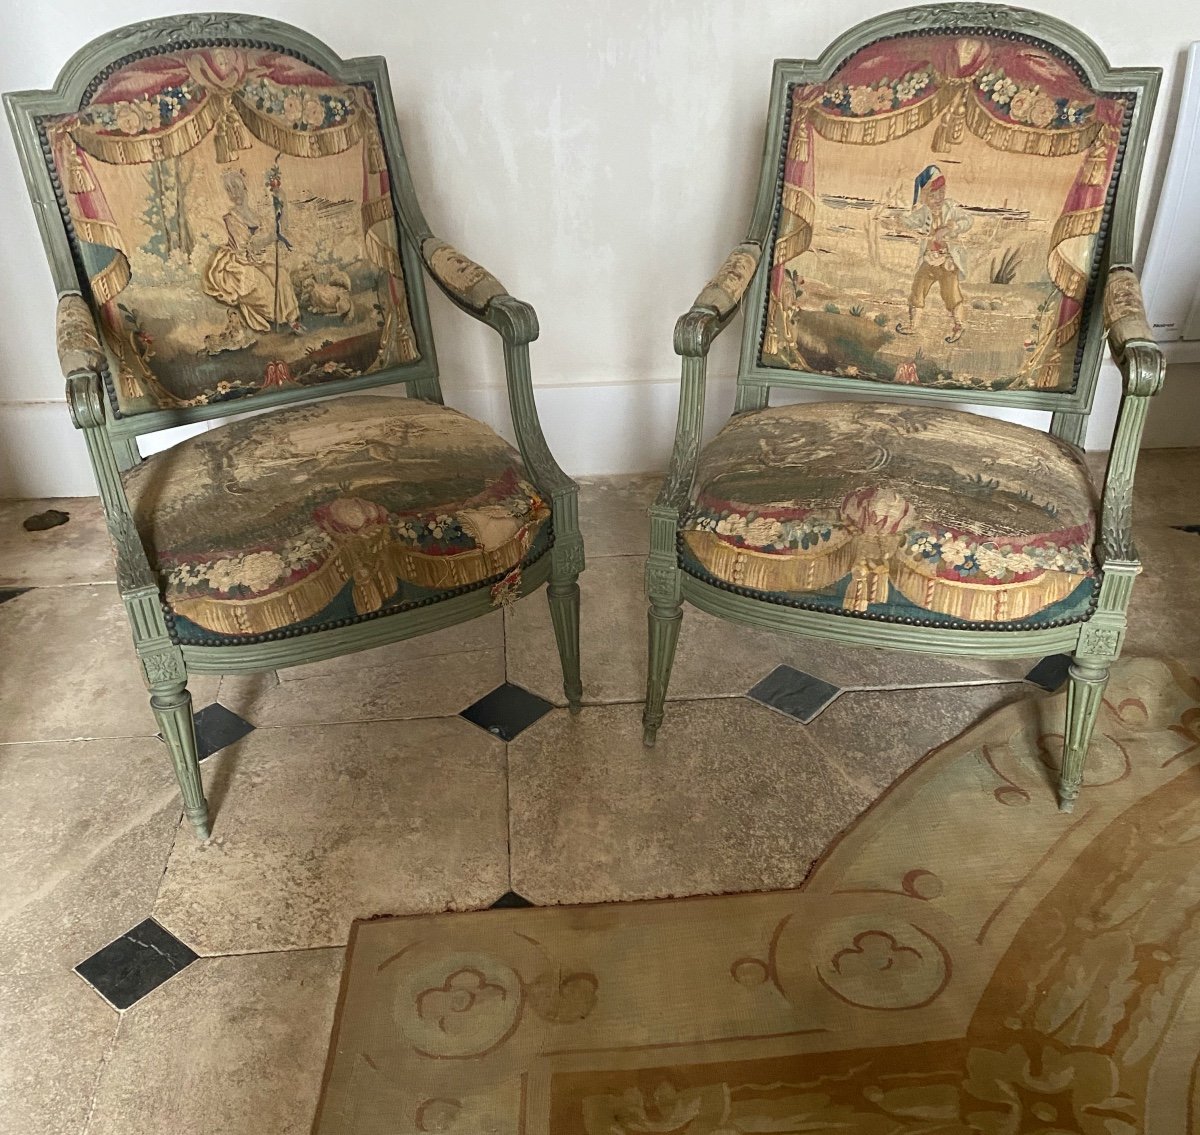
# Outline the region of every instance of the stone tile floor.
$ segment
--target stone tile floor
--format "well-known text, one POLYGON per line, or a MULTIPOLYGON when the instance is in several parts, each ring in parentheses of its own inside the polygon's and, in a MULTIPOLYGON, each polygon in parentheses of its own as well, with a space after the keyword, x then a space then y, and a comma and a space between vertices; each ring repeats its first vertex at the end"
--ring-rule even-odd
MULTIPOLYGON (((1039 659, 1003 663, 900 655, 783 638, 686 611, 665 724, 655 751, 643 750, 639 720, 646 651, 641 576, 655 476, 589 480, 580 505, 591 564, 583 579, 584 712, 571 719, 564 706, 548 611, 541 595, 465 626, 394 646, 276 674, 193 681, 191 688, 213 753, 202 764, 214 815, 214 839, 201 845, 181 823, 176 787, 136 670, 95 501, 0 502, 0 1021, 0 1135, 303 1134, 315 1109, 347 935, 353 918, 487 906, 601 901, 798 886, 823 848, 915 761, 1006 701, 1046 696, 1026 675, 1039 659), (20 520, 51 503, 72 513, 67 526, 29 535, 20 520), (792 685, 787 666, 835 687, 792 685)), ((1136 585, 1127 654, 1169 654, 1200 665, 1200 534, 1182 529, 1200 522, 1200 450, 1148 451, 1139 471, 1137 529, 1147 574, 1136 585)))

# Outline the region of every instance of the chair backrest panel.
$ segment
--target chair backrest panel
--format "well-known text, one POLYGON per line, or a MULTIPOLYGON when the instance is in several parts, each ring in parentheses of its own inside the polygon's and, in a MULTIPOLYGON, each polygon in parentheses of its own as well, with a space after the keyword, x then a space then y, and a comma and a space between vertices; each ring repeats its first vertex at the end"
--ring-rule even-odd
MULTIPOLYGON (((777 100, 779 150, 772 169, 774 205, 753 345, 754 382, 788 372, 789 385, 803 373, 850 390, 874 383, 977 401, 995 400, 1087 409, 1091 394, 1095 353, 1096 290, 1137 96, 1134 90, 1098 90, 1069 52, 1033 34, 969 27, 972 7, 963 8, 962 28, 936 26, 938 7, 895 13, 897 23, 920 15, 926 27, 879 36, 844 55, 823 78, 789 79, 777 100)), ((1021 21, 1040 18, 1014 10, 989 9, 1021 21)))
POLYGON ((83 292, 92 301, 111 364, 106 378, 115 418, 166 410, 198 413, 215 404, 355 379, 413 367, 432 351, 421 319, 415 328, 401 234, 394 212, 388 150, 373 82, 342 80, 292 51, 257 40, 189 40, 187 44, 142 48, 97 71, 76 109, 35 119, 83 292))

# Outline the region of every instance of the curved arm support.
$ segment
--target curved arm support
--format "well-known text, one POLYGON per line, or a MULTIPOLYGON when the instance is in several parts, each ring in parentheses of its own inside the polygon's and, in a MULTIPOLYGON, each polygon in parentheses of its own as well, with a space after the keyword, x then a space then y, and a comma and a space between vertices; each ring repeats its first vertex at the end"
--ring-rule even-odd
POLYGON ((533 394, 528 345, 540 335, 537 317, 532 305, 508 294, 497 278, 444 241, 428 234, 421 242, 421 254, 427 270, 448 298, 463 311, 496 330, 502 340, 511 415, 519 449, 534 486, 551 500, 554 514, 556 547, 579 545, 578 551, 570 553, 582 563, 582 542, 579 536, 577 512, 577 485, 557 464, 544 437, 533 394))
POLYGON ((683 358, 680 398, 675 439, 667 479, 652 509, 652 546, 665 556, 669 551, 673 563, 677 521, 687 502, 701 445, 706 378, 707 355, 713 341, 733 318, 761 260, 762 250, 758 242, 749 239, 732 250, 710 282, 701 291, 692 307, 678 319, 674 332, 674 350, 683 358))
POLYGON ((82 430, 96 476, 109 533, 116 553, 118 589, 127 603, 134 596, 153 597, 154 603, 158 601, 158 587, 133 517, 111 441, 105 428, 105 405, 100 378, 94 371, 80 371, 67 377, 67 402, 74 425, 82 430))
POLYGON ((1123 392, 1116 430, 1107 468, 1102 502, 1100 553, 1105 566, 1132 565, 1132 571, 1137 569, 1139 558, 1133 538, 1132 510, 1134 473, 1149 401, 1162 387, 1165 376, 1165 364, 1161 347, 1152 339, 1138 279, 1131 266, 1111 268, 1104 294, 1104 315, 1112 354, 1122 374, 1123 392))

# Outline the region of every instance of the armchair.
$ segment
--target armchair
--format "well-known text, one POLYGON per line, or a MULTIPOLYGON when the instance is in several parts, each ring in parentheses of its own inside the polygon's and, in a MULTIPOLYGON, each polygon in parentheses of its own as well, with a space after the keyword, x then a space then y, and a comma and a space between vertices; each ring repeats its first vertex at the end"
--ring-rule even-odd
POLYGON ((1131 260, 1134 204, 1159 71, 1111 68, 1093 42, 1057 19, 992 4, 936 4, 888 13, 848 31, 817 60, 776 62, 760 187, 748 234, 675 327, 675 349, 682 357, 682 384, 671 470, 651 511, 652 545, 647 567, 649 658, 644 742, 653 746, 662 718, 684 601, 733 621, 857 645, 998 658, 1065 652, 1073 654, 1058 799, 1064 812, 1073 809, 1108 669, 1121 651, 1131 587, 1140 567, 1131 532, 1132 479, 1148 401, 1163 383, 1163 356, 1151 338, 1131 260), (1100 314, 1125 385, 1103 490, 1097 498, 1080 455, 1105 339, 1100 314), (707 352, 741 306, 746 309, 734 415, 707 446, 700 445, 707 352), (1050 411, 1049 432, 947 407, 946 402, 1050 411), (819 390, 855 400, 770 406, 771 388, 819 390))
POLYGON ((59 297, 57 336, 70 413, 89 451, 117 557, 118 584, 155 714, 169 748, 188 817, 202 839, 210 829, 198 764, 187 675, 276 669, 381 645, 475 618, 547 584, 569 705, 580 706, 578 576, 584 565, 574 484, 555 463, 539 425, 530 377, 529 344, 539 335, 536 315, 492 276, 430 232, 411 186, 383 59, 342 60, 314 38, 281 22, 247 16, 198 13, 130 25, 86 45, 66 64, 53 89, 4 97, 59 297), (501 338, 518 453, 488 427, 444 406, 423 284, 423 270, 466 313, 494 328, 501 338), (145 460, 137 448, 143 432, 242 415, 145 460), (403 399, 363 392, 388 385, 405 388, 403 399))

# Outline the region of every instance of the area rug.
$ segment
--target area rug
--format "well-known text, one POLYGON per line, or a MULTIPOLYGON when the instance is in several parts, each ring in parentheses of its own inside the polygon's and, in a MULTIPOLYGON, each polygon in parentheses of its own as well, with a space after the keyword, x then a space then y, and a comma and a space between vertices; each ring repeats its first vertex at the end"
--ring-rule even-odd
POLYGON ((1186 1135, 1200 1127, 1200 683, 1172 663, 1136 659, 1120 665, 1110 683, 1077 812, 1058 813, 1053 790, 1065 699, 1034 699, 1004 709, 914 766, 828 851, 801 890, 656 902, 492 911, 364 922, 354 927, 316 1131, 320 1135, 731 1135, 835 1132, 839 1135, 1186 1135))

